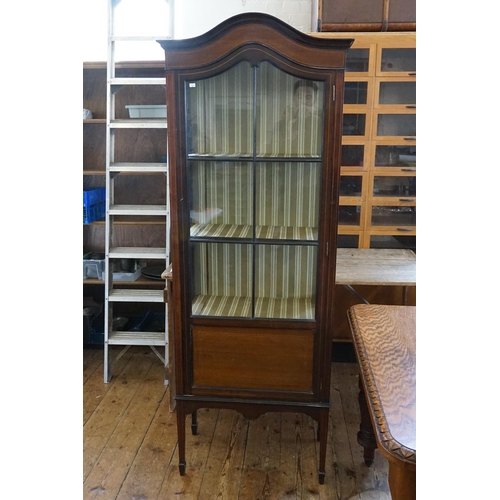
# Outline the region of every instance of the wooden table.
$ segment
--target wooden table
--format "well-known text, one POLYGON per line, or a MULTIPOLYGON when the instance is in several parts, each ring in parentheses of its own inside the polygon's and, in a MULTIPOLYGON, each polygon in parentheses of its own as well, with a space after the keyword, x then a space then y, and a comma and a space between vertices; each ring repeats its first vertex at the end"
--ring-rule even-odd
POLYGON ((359 399, 361 414, 361 423, 357 442, 363 446, 365 463, 369 466, 373 461, 374 451, 377 447, 389 462, 389 484, 393 500, 410 500, 416 497, 416 306, 394 306, 357 304, 347 311, 360 372, 360 390, 359 399))
POLYGON ((338 248, 337 255, 336 284, 342 285, 367 305, 367 300, 352 287, 357 285, 390 286, 404 286, 404 304, 407 303, 408 286, 416 286, 416 257, 413 251, 406 249, 358 249, 338 248))

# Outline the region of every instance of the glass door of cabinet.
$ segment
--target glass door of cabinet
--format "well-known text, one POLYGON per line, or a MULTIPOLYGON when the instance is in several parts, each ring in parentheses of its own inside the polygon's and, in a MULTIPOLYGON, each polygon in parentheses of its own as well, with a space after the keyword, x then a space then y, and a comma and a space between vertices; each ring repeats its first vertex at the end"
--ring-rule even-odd
POLYGON ((284 72, 267 61, 253 67, 245 60, 223 73, 203 79, 186 82, 187 177, 190 227, 189 242, 191 309, 191 316, 285 319, 315 319, 320 191, 322 172, 322 149, 324 122, 324 82, 301 79, 284 72))
POLYGON ((400 47, 396 48, 379 46, 377 73, 378 76, 399 76, 403 75, 414 76, 416 73, 416 47, 400 47))
POLYGON ((415 77, 408 77, 407 79, 383 78, 377 79, 376 85, 377 87, 376 92, 377 100, 375 103, 375 107, 380 108, 384 108, 389 106, 394 107, 399 107, 407 109, 416 109, 416 82, 415 77))

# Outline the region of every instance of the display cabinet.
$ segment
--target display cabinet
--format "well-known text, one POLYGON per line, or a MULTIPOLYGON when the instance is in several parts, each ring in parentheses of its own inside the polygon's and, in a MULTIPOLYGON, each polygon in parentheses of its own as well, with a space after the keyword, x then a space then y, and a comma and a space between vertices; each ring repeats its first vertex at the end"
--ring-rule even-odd
POLYGON ((345 85, 345 98, 343 124, 339 223, 339 246, 358 248, 397 248, 416 249, 416 42, 415 33, 409 32, 383 33, 317 33, 313 35, 322 38, 353 38, 354 42, 347 55, 345 85))
POLYGON ((191 413, 196 433, 196 411, 202 407, 231 408, 252 419, 267 411, 305 412, 318 422, 320 483, 324 480, 329 405, 331 325, 334 297, 344 69, 346 51, 352 40, 319 40, 301 33, 270 15, 252 13, 235 16, 203 35, 192 39, 159 41, 165 50, 171 202, 172 310, 180 473, 185 474, 185 416, 191 413))

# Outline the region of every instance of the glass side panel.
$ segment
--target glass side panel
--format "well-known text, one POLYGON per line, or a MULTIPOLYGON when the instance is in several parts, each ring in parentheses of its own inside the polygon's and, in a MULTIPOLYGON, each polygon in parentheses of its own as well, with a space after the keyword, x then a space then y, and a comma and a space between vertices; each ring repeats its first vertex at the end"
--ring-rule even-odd
POLYGON ((373 190, 373 194, 375 197, 388 196, 400 197, 408 196, 412 197, 416 196, 416 177, 412 176, 375 176, 374 179, 373 190))
POLYGON ((257 84, 256 101, 257 111, 256 152, 258 156, 282 157, 320 157, 322 153, 322 137, 324 114, 324 82, 299 79, 284 72, 267 62, 262 62, 257 73, 257 84))
POLYGON ((340 225, 354 225, 358 226, 360 223, 360 206, 340 205, 338 215, 338 220, 340 225))
POLYGON ((350 49, 347 51, 346 62, 346 72, 367 72, 369 64, 369 49, 350 49))
POLYGON ((243 61, 222 74, 206 79, 186 82, 187 147, 189 155, 251 156, 253 151, 253 72, 249 62, 243 61))
POLYGON ((416 114, 378 114, 377 131, 377 136, 416 136, 416 114))
POLYGON ((317 247, 305 245, 256 245, 256 262, 255 291, 256 295, 255 306, 255 317, 260 318, 301 319, 315 319, 316 274, 317 270, 317 247))
POLYGON ((267 162, 258 164, 256 168, 256 239, 281 239, 317 241, 318 237, 319 203, 320 191, 321 164, 316 162, 312 163, 300 162, 267 162))
POLYGON ((368 82, 345 82, 344 97, 344 104, 367 104, 367 92, 368 82))
POLYGON ((190 196, 190 223, 192 237, 219 237, 248 238, 252 237, 253 203, 253 168, 251 163, 235 161, 190 161, 188 165, 190 196))
POLYGON ((380 82, 379 97, 379 104, 397 104, 412 105, 416 104, 416 82, 380 82))
POLYGON ((359 236, 357 235, 338 235, 337 238, 337 244, 338 248, 358 248, 359 246, 359 236))
POLYGON ((381 69, 382 72, 416 72, 416 48, 382 48, 381 69))
POLYGON ((373 226, 416 226, 416 206, 372 206, 372 218, 371 222, 373 226))
POLYGON ((362 176, 352 176, 342 175, 340 179, 340 196, 361 196, 362 186, 362 176))
POLYGON ((343 114, 343 128, 342 135, 365 135, 366 118, 366 114, 343 114))
POLYGON ((192 306, 192 314, 196 316, 211 316, 252 317, 252 264, 253 258, 252 245, 248 244, 218 243, 197 243, 192 243, 192 250, 191 254, 193 275, 192 306))
POLYGON ((370 235, 370 248, 397 248, 408 249, 416 251, 416 236, 402 236, 396 235, 392 236, 386 235, 370 235))
POLYGON ((375 166, 387 166, 416 167, 416 146, 395 146, 377 145, 375 152, 375 166))
POLYGON ((341 160, 341 166, 363 166, 364 160, 364 145, 342 145, 341 160))

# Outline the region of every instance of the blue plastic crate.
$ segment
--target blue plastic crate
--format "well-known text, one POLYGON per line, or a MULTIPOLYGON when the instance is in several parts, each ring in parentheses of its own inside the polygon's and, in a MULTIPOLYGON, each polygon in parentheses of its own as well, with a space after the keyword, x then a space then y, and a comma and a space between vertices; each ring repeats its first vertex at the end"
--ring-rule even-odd
POLYGON ((97 188, 87 189, 83 191, 83 223, 88 224, 101 219, 105 218, 105 206, 106 192, 105 187, 101 187, 97 188))

